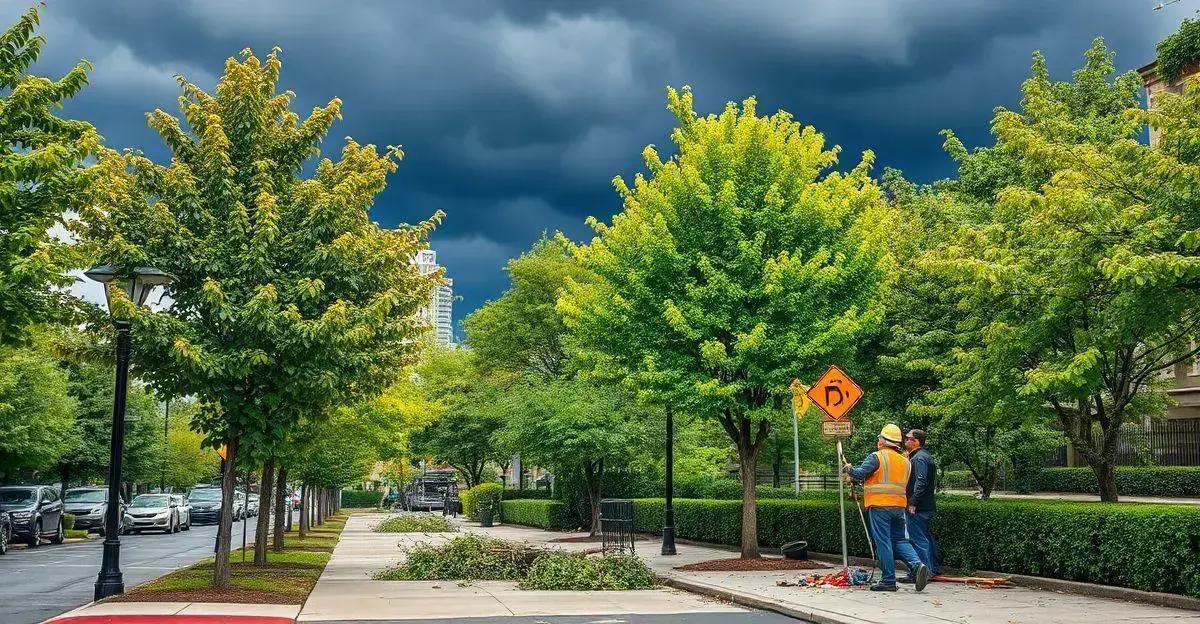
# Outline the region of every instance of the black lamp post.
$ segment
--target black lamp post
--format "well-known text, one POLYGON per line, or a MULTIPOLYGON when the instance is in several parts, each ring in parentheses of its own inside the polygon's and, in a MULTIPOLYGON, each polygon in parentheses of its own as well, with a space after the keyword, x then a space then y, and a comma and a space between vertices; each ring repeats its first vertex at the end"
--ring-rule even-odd
MULTIPOLYGON (((131 321, 113 316, 113 324, 117 331, 116 354, 116 376, 108 485, 108 498, 106 511, 102 566, 95 585, 94 599, 98 600, 124 592, 123 579, 119 564, 121 511, 120 500, 121 465, 123 451, 128 369, 131 340, 131 321)), ((142 306, 155 286, 170 284, 171 276, 157 269, 146 267, 124 270, 108 265, 101 265, 84 272, 88 278, 101 283, 105 289, 106 303, 113 314, 112 288, 121 287, 126 295, 135 305, 142 306)))
POLYGON ((665 471, 665 501, 663 535, 663 539, 661 555, 676 555, 675 535, 673 505, 673 410, 668 406, 665 411, 666 417, 665 471))

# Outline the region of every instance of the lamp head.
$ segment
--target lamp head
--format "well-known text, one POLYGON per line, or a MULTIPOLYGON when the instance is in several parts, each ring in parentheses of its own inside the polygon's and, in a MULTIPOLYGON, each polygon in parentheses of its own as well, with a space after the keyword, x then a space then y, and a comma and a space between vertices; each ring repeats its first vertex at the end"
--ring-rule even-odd
POLYGON ((126 295, 135 305, 140 306, 144 305, 150 293, 155 287, 168 285, 173 280, 172 276, 156 268, 150 267, 137 267, 130 270, 124 270, 112 265, 98 265, 85 272, 85 276, 105 286, 106 303, 111 314, 112 309, 111 290, 111 285, 114 281, 120 286, 126 295))

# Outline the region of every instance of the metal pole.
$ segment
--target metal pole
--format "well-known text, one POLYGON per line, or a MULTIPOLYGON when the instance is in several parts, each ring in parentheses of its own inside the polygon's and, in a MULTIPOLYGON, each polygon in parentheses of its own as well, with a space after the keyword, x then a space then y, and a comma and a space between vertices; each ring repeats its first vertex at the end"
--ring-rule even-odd
POLYGON ((250 475, 250 471, 248 469, 244 474, 245 479, 244 486, 243 518, 242 519, 243 526, 242 555, 242 561, 244 564, 246 557, 247 531, 248 521, 247 516, 250 475))
POLYGON ((123 577, 119 562, 120 555, 121 507, 120 489, 126 405, 126 393, 131 340, 131 323, 126 320, 113 320, 117 331, 116 352, 116 373, 108 482, 108 498, 106 513, 102 564, 94 589, 94 599, 99 600, 113 595, 122 594, 124 590, 123 577))
POLYGON ((668 406, 665 411, 666 417, 665 462, 665 498, 662 555, 676 555, 673 501, 673 414, 672 409, 668 406))
POLYGON ((164 439, 162 469, 160 479, 160 492, 165 493, 165 476, 168 460, 169 436, 169 421, 170 399, 168 396, 165 402, 164 431, 164 439))
POLYGON ((793 424, 794 446, 794 462, 793 466, 795 494, 799 494, 800 490, 799 459, 799 445, 798 422, 798 416, 793 409, 793 424))
MULTIPOLYGON (((839 476, 838 480, 839 502, 839 511, 842 551, 842 560, 844 568, 848 568, 848 560, 847 539, 846 524, 844 506, 844 479, 839 476)), ((839 465, 844 464, 844 460, 842 442, 842 438, 837 438, 837 452, 839 460, 839 465)))

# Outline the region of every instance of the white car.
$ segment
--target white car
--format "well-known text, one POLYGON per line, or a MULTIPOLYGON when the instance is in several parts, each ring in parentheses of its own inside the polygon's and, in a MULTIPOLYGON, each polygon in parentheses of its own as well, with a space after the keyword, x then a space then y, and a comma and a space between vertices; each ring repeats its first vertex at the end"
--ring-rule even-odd
POLYGON ((174 533, 179 531, 183 524, 179 510, 178 495, 164 494, 140 494, 132 500, 127 510, 129 516, 134 520, 130 530, 134 533, 139 533, 144 530, 158 530, 167 533, 174 533))
POLYGON ((175 501, 177 505, 177 515, 180 519, 180 529, 184 531, 190 530, 191 526, 191 512, 192 508, 189 500, 187 496, 182 494, 173 494, 172 497, 175 501))

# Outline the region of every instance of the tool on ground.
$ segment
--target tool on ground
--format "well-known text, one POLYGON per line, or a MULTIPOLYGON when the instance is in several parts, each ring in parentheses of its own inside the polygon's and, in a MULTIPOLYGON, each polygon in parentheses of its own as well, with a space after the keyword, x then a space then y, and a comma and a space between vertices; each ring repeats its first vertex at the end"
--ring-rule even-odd
POLYGON ((930 580, 941 582, 960 583, 977 586, 983 588, 990 588, 1005 587, 1010 585, 1010 579, 1006 577, 986 577, 937 575, 930 580))

